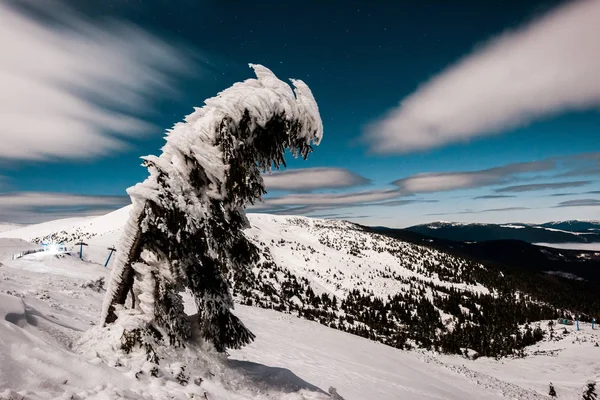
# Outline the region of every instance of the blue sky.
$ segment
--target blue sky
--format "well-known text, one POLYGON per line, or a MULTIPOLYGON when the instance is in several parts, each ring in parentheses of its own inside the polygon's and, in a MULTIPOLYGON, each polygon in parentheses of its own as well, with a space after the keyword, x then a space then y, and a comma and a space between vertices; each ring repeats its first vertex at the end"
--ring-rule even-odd
POLYGON ((159 153, 165 131, 203 101, 236 82, 253 76, 246 63, 262 63, 282 78, 299 78, 310 86, 319 105, 325 131, 323 141, 307 161, 289 160, 287 172, 264 177, 269 191, 264 204, 251 211, 343 218, 370 225, 405 226, 439 219, 484 222, 534 222, 569 219, 600 219, 600 47, 598 43, 600 10, 597 2, 568 3, 556 1, 420 2, 279 2, 187 1, 177 4, 161 0, 142 2, 120 0, 78 2, 53 0, 52 7, 40 9, 31 1, 7 1, 0 4, 0 87, 0 107, 5 111, 0 126, 0 220, 26 223, 64 217, 102 213, 126 204, 125 189, 146 177, 139 156, 159 153))

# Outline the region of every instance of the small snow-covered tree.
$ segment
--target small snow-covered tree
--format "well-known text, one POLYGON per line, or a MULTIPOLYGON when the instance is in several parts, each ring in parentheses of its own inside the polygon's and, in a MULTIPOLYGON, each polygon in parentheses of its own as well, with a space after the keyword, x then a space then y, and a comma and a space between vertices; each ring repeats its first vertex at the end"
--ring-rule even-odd
POLYGON ((589 381, 591 382, 588 382, 585 388, 583 393, 582 400, 596 400, 597 398, 597 394, 595 388, 597 383, 593 381, 589 381))
POLYGON ((554 398, 555 397, 557 396, 555 389, 552 383, 553 382, 550 382, 549 387, 549 396, 554 398))
POLYGON ((257 251, 244 235, 242 230, 249 225, 244 213, 244 207, 257 201, 266 193, 261 172, 285 165, 284 151, 290 150, 294 156, 306 158, 322 137, 322 124, 317 105, 308 86, 299 80, 292 80, 293 89, 263 66, 250 64, 258 77, 236 84, 210 99, 170 130, 160 156, 145 156, 143 164, 149 171, 149 178, 128 190, 133 205, 118 248, 117 257, 109 282, 101 316, 103 325, 114 323, 120 318, 127 319, 122 341, 126 351, 138 345, 146 348, 148 360, 158 362, 153 344, 164 343, 173 346, 185 345, 196 330, 219 351, 241 347, 255 337, 231 311, 233 302, 227 277, 257 261, 257 251), (186 289, 193 295, 198 312, 195 320, 186 316, 180 293, 186 289))

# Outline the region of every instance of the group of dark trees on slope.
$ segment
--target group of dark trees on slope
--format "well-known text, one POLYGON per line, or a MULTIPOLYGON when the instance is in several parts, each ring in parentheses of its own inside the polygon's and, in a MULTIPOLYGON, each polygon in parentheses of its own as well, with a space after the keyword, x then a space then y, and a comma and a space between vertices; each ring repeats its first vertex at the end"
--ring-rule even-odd
MULTIPOLYGON (((294 313, 304 318, 317 321, 325 325, 399 348, 421 347, 449 353, 462 354, 467 349, 474 349, 479 355, 497 357, 522 354, 522 349, 543 339, 545 331, 534 322, 546 319, 571 318, 572 314, 564 310, 577 310, 582 313, 582 322, 590 319, 590 312, 600 305, 599 296, 592 291, 569 296, 572 292, 583 290, 580 282, 552 277, 547 281, 544 276, 528 272, 505 270, 500 271, 492 267, 483 267, 475 261, 463 260, 460 277, 451 275, 434 263, 423 263, 424 267, 446 282, 478 283, 489 289, 490 295, 441 285, 416 277, 406 277, 391 271, 377 273, 382 277, 398 281, 410 288, 385 298, 378 297, 370 290, 355 288, 343 299, 324 293, 317 297, 306 278, 298 278, 286 268, 275 263, 267 246, 261 246, 263 261, 253 273, 243 269, 237 276, 232 276, 234 295, 244 304, 294 313), (441 320, 440 311, 455 318, 449 327, 441 320), (427 293, 431 293, 433 298, 429 301, 427 293)), ((457 260, 448 254, 445 264, 452 265, 457 260)), ((349 253, 358 251, 349 247, 349 253)))
MULTIPOLYGON (((583 390, 581 400, 597 400, 596 386, 596 382, 592 381, 586 384, 583 390)), ((551 382, 549 385, 549 391, 548 395, 553 399, 558 397, 557 392, 553 384, 551 382)))
MULTIPOLYGON (((122 239, 108 287, 102 315, 102 325, 112 324, 124 315, 121 310, 126 307, 147 317, 138 319, 139 326, 124 333, 123 348, 145 347, 149 360, 158 364, 159 358, 152 345, 183 346, 194 337, 194 329, 220 352, 250 343, 254 336, 231 311, 234 295, 243 303, 295 313, 302 317, 399 348, 418 346, 456 354, 470 348, 486 356, 506 356, 542 338, 541 330, 530 326, 523 332, 518 325, 561 316, 560 309, 577 311, 590 315, 600 304, 597 296, 591 297, 562 280, 540 282, 538 276, 513 271, 501 273, 493 268, 483 268, 474 260, 465 262, 459 278, 431 263, 424 265, 424 272, 444 277, 447 281, 474 281, 499 294, 495 296, 440 286, 414 276, 409 278, 389 272, 387 278, 401 281, 411 289, 381 299, 369 291, 354 289, 343 300, 325 294, 317 296, 306 279, 296 277, 283 266, 275 265, 266 248, 259 249, 244 236, 243 229, 248 226, 243 207, 260 199, 265 191, 260 171, 285 165, 284 154, 287 149, 305 159, 322 137, 322 125, 314 98, 304 83, 294 80, 295 92, 264 67, 254 66, 258 78, 239 83, 219 94, 171 130, 161 157, 144 157, 144 164, 150 171, 150 178, 127 191, 133 199, 133 208, 122 239), (193 295, 197 308, 196 323, 192 323, 184 311, 180 292, 186 288, 193 295), (441 319, 440 310, 456 318, 450 330, 441 319), (431 301, 424 295, 428 289, 434 294, 431 301), (516 290, 524 295, 515 297, 516 290)), ((350 252, 360 254, 360 247, 354 246, 350 252)))

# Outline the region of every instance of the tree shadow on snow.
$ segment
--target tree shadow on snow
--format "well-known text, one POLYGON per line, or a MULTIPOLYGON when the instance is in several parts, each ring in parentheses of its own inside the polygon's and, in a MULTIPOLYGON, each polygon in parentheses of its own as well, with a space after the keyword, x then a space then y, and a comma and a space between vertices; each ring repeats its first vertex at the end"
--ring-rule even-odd
POLYGON ((268 390, 278 391, 286 393, 293 393, 302 390, 306 390, 326 394, 322 389, 303 380, 288 369, 276 367, 270 367, 265 365, 247 361, 235 360, 229 359, 227 362, 228 367, 236 371, 253 383, 257 387, 261 389, 268 390))

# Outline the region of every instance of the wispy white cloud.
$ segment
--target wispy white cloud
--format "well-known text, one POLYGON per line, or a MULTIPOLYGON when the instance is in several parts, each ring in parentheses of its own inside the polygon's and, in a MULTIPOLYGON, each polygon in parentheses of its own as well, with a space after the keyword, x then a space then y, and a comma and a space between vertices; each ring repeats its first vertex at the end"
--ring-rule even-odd
POLYGON ((265 199, 263 202, 248 209, 249 212, 263 212, 284 215, 305 215, 316 216, 312 214, 320 210, 320 215, 329 215, 322 212, 329 210, 337 210, 361 207, 396 207, 419 203, 436 203, 438 200, 425 199, 413 197, 407 198, 411 194, 405 194, 397 189, 388 189, 386 190, 376 190, 357 192, 339 193, 317 194, 308 193, 304 194, 291 194, 278 197, 265 199))
POLYGON ((449 143, 465 141, 475 137, 493 134, 547 116, 570 110, 584 109, 600 105, 600 54, 598 42, 600 34, 600 1, 582 0, 568 3, 520 29, 502 34, 483 46, 479 46, 473 53, 420 87, 383 118, 369 127, 365 136, 374 151, 382 153, 403 153, 438 147, 449 143))
POLYGON ((477 214, 490 213, 505 212, 518 211, 529 210, 529 207, 506 207, 502 208, 485 209, 479 210, 468 210, 456 212, 452 212, 436 213, 427 214, 427 215, 434 216, 453 215, 466 214, 477 214))
POLYGON ((565 157, 565 163, 569 166, 569 170, 563 173, 557 175, 557 177, 570 177, 587 176, 600 175, 600 152, 591 152, 587 153, 583 153, 568 157, 565 157))
POLYGON ((544 161, 540 161, 508 164, 504 166, 474 171, 430 173, 419 174, 394 181, 393 184, 399 187, 402 192, 415 193, 438 192, 488 186, 501 184, 509 182, 517 176, 524 173, 548 171, 556 168, 556 163, 550 159, 544 161))
POLYGON ((560 189, 576 187, 581 187, 587 185, 591 183, 591 181, 575 181, 571 182, 542 183, 534 184, 516 185, 497 189, 496 192, 500 193, 509 192, 513 193, 518 192, 524 192, 546 190, 560 189))
POLYGON ((129 196, 103 196, 42 192, 16 192, 0 194, 0 222, 30 223, 41 222, 54 219, 78 216, 103 214, 107 212, 124 206, 130 203, 129 196))
POLYGON ((369 184, 369 180, 347 169, 341 168, 307 168, 305 169, 300 169, 281 171, 277 171, 263 176, 267 190, 295 190, 297 191, 330 188, 345 188, 359 186, 369 184))
POLYGON ((512 195, 483 195, 481 196, 477 196, 472 199, 477 200, 482 200, 497 199, 512 198, 516 196, 512 195))
POLYGON ((55 158, 90 158, 125 149, 129 138, 145 134, 154 129, 142 118, 151 110, 155 96, 170 96, 174 94, 175 78, 195 70, 192 52, 172 45, 130 23, 116 20, 92 20, 57 2, 29 2, 24 4, 35 8, 35 15, 25 8, 6 1, 0 1, 0 123, 0 159, 45 160, 55 158))
POLYGON ((300 205, 316 205, 320 206, 329 205, 333 205, 340 206, 359 203, 370 203, 397 198, 403 194, 394 188, 388 190, 377 190, 347 193, 317 194, 292 194, 279 197, 266 199, 263 204, 264 207, 300 205))
POLYGON ((559 203, 556 207, 583 207, 596 206, 600 206, 600 200, 596 199, 579 199, 577 200, 571 200, 559 203))
POLYGON ((12 193, 4 193, 0 194, 0 207, 20 208, 37 207, 79 206, 117 206, 129 203, 129 196, 117 196, 85 195, 45 192, 16 192, 12 193))

